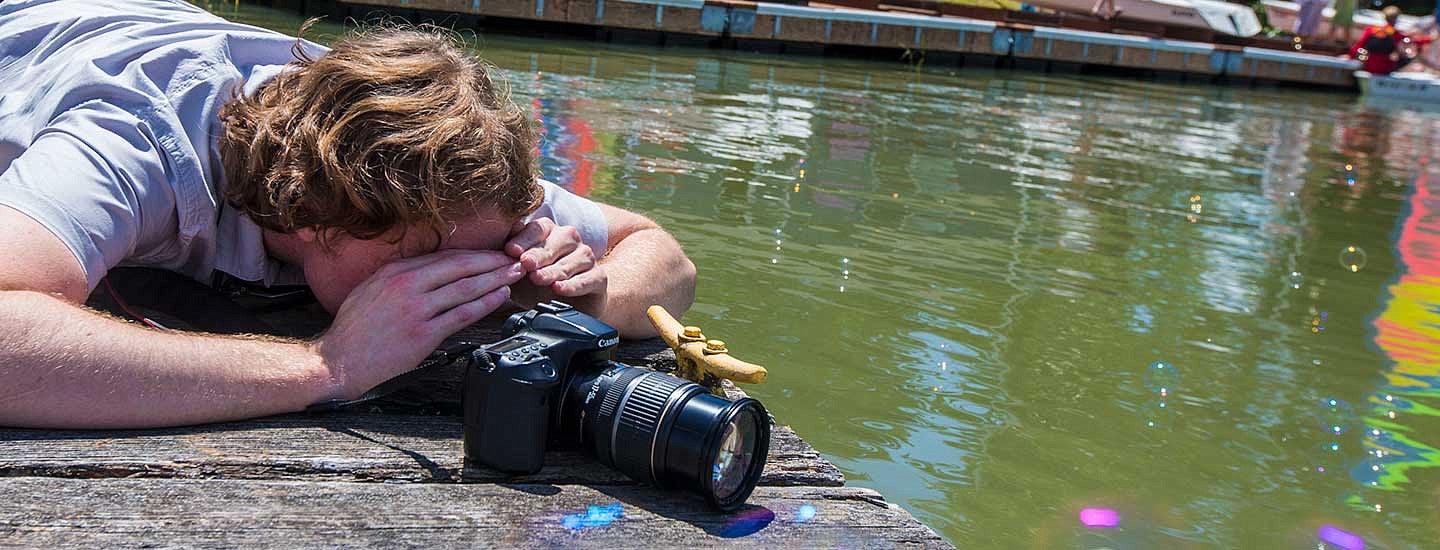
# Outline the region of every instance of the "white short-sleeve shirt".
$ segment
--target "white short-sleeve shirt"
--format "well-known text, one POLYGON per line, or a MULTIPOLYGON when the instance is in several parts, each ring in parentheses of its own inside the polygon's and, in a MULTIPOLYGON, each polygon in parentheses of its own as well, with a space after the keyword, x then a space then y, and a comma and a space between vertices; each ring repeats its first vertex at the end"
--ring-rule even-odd
MULTIPOLYGON (((184 2, 172 0, 132 0, 124 2, 91 2, 71 0, 7 0, 0 3, 0 204, 24 213, 54 233, 77 257, 92 289, 110 268, 125 264, 170 269, 207 283, 217 270, 247 281, 293 282, 294 273, 266 255, 259 226, 221 201, 224 179, 218 147, 220 107, 237 93, 252 94, 293 59, 294 37, 227 21, 184 2)), ((544 181, 545 203, 532 217, 550 217, 560 224, 576 226, 597 255, 603 254, 609 237, 604 218, 597 204, 544 181)), ((324 55, 326 48, 302 41, 310 56, 324 55)))

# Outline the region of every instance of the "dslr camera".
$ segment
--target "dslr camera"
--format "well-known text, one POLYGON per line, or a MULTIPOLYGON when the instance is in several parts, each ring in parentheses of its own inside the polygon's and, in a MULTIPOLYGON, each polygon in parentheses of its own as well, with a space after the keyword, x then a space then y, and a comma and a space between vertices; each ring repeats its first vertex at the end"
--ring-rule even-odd
POLYGON ((616 329, 559 301, 551 301, 514 315, 505 322, 502 340, 476 349, 466 367, 463 384, 464 448, 466 460, 509 473, 532 474, 543 467, 545 450, 563 448, 580 449, 638 481, 696 491, 721 510, 732 511, 740 507, 752 492, 767 458, 770 433, 769 416, 760 402, 749 398, 732 401, 713 395, 705 387, 667 374, 614 361, 619 338, 616 329))

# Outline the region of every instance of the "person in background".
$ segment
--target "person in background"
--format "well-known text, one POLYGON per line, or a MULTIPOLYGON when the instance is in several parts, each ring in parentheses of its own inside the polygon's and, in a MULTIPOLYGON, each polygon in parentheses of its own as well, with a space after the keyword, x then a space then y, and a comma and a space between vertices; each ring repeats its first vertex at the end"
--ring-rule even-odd
POLYGON ((1091 14, 1104 20, 1108 21, 1117 18, 1121 11, 1116 8, 1114 0, 1096 0, 1091 9, 1091 14))
POLYGON ((1300 9, 1293 29, 1294 34, 1303 39, 1309 39, 1317 36, 1324 9, 1328 4, 1329 0, 1299 0, 1300 9))
POLYGON ((1335 0, 1334 7, 1334 13, 1331 19, 1329 38, 1333 40, 1338 40, 1349 44, 1353 39, 1353 24, 1357 0, 1335 0))
POLYGON ((1431 42, 1433 38, 1429 36, 1410 37, 1395 27, 1401 10, 1394 5, 1385 7, 1382 11, 1386 19, 1385 25, 1369 27, 1350 49, 1349 56, 1363 63, 1363 69, 1372 74, 1383 75, 1392 73, 1409 63, 1411 59, 1404 52, 1404 48, 1409 45, 1422 46, 1431 42))

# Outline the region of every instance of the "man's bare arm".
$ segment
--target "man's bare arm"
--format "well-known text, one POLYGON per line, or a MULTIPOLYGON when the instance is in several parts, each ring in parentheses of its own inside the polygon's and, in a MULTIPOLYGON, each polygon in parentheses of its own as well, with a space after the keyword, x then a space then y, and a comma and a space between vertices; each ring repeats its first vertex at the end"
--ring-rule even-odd
POLYGON ((417 364, 445 337, 485 316, 508 298, 508 286, 520 277, 522 271, 502 254, 453 252, 409 259, 387 265, 350 294, 329 332, 312 342, 160 332, 106 317, 76 305, 85 298, 87 287, 79 262, 55 236, 32 219, 7 207, 0 209, 0 300, 0 426, 58 428, 159 427, 239 419, 302 410, 306 405, 331 398, 352 399, 376 384, 417 364))
POLYGON ((662 305, 678 318, 694 303, 696 268, 684 253, 676 239, 654 222, 643 216, 604 204, 599 205, 606 218, 609 231, 609 250, 599 263, 603 267, 608 278, 607 298, 600 319, 617 328, 624 337, 650 337, 656 334, 644 311, 651 305, 662 305))
POLYGON ((323 397, 329 390, 329 377, 319 355, 302 343, 169 334, 116 320, 77 306, 86 296, 87 285, 78 261, 52 233, 30 218, 8 207, 0 207, 0 249, 9 259, 0 266, 0 426, 75 428, 129 427, 192 424, 299 410, 323 397))
POLYGON ((302 342, 232 338, 157 331, 102 316, 43 293, 26 291, 0 291, 0 408, 0 425, 51 428, 125 428, 197 424, 297 411, 326 397, 331 390, 330 376, 319 354, 302 342))

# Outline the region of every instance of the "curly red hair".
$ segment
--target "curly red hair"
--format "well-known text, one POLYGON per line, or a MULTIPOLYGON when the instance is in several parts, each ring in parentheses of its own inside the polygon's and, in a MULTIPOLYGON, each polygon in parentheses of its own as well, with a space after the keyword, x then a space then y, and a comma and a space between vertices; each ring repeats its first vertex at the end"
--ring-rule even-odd
POLYGON ((491 66, 468 53, 454 35, 435 27, 389 27, 358 30, 334 42, 330 53, 314 59, 305 54, 297 40, 295 61, 252 97, 238 97, 221 108, 223 131, 219 144, 226 178, 225 199, 264 228, 288 234, 302 228, 340 231, 360 239, 373 239, 394 228, 427 227, 438 235, 446 233, 457 215, 484 210, 517 219, 537 208, 544 195, 535 180, 535 134, 530 117, 509 98, 509 89, 491 66))

